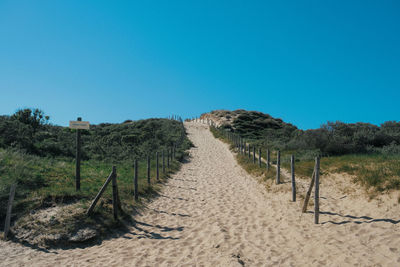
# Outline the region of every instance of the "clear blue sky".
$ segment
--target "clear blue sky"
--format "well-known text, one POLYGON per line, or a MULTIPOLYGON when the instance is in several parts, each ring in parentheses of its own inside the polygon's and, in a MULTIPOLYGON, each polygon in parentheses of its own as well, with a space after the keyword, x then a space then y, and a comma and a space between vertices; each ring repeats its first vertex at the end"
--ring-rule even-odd
POLYGON ((386 120, 400 120, 400 1, 242 1, 98 1, 36 1, 0 0, 0 114, 11 114, 21 107, 40 107, 50 116, 53 124, 67 125, 69 120, 81 116, 92 123, 112 122, 153 117, 164 117, 175 113, 189 118, 214 109, 244 109, 261 111, 283 119, 303 129, 316 128, 327 121, 368 122, 379 124, 386 120))

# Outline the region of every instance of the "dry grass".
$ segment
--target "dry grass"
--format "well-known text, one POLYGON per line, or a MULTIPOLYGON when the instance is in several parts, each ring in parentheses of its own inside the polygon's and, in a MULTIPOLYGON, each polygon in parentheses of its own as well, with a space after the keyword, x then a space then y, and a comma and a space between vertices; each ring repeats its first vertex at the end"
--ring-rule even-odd
MULTIPOLYGON (((355 177, 354 182, 361 184, 369 191, 371 195, 381 192, 393 190, 400 190, 400 155, 392 155, 370 154, 358 155, 354 154, 352 155, 347 155, 321 158, 320 167, 321 165, 320 173, 323 175, 329 173, 345 173, 355 177)), ((276 171, 266 173, 265 167, 260 169, 257 164, 253 164, 251 159, 249 160, 246 156, 238 155, 238 163, 248 172, 253 175, 258 176, 267 175, 269 179, 273 179, 276 171)), ((315 162, 314 160, 299 160, 297 156, 295 164, 296 175, 306 178, 311 178, 315 162)), ((281 166, 290 171, 290 154, 302 154, 298 151, 281 151, 281 166)), ((225 142, 230 143, 228 139, 218 129, 211 129, 212 132, 216 138, 219 138, 225 142)), ((276 164, 276 151, 271 151, 271 164, 276 164)), ((230 148, 234 148, 232 144, 230 148)), ((263 149, 264 154, 266 149, 263 149)), ((400 196, 399 201, 400 204, 400 196)))
MULTIPOLYGON (((372 193, 374 192, 381 192, 400 189, 400 156, 387 156, 374 154, 366 155, 348 155, 332 157, 327 157, 321 158, 321 174, 328 173, 345 173, 355 177, 354 182, 361 184, 372 193)), ((314 166, 314 161, 295 161, 296 174, 306 177, 311 177, 314 166)), ((290 162, 285 162, 282 164, 285 169, 290 169, 290 162)))
POLYGON ((262 177, 264 181, 271 180, 275 178, 276 173, 275 168, 271 167, 267 171, 266 164, 262 163, 261 167, 259 167, 258 162, 254 164, 252 159, 249 159, 248 156, 240 155, 242 154, 236 154, 236 159, 239 165, 250 174, 254 176, 261 177, 262 177))

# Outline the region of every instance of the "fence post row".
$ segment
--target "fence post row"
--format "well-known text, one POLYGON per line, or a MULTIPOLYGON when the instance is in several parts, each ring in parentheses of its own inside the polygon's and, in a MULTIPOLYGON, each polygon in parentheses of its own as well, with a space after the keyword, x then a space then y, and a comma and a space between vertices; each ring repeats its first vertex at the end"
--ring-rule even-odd
MULTIPOLYGON (((320 162, 320 158, 319 156, 315 158, 315 164, 314 169, 309 187, 304 200, 302 211, 303 213, 306 212, 309 199, 315 182, 314 201, 314 223, 317 224, 319 223, 319 215, 320 211, 319 206, 319 196, 320 162)), ((246 155, 246 152, 248 152, 248 156, 250 160, 251 148, 249 143, 248 147, 244 139, 235 135, 232 133, 224 132, 224 135, 237 147, 240 154, 246 155)), ((293 154, 290 156, 291 174, 292 196, 292 201, 296 203, 296 192, 295 169, 295 157, 293 154)), ((277 159, 276 184, 280 184, 280 171, 281 159, 280 150, 277 150, 277 159)), ((266 169, 269 170, 270 166, 270 151, 267 147, 266 154, 266 169)), ((261 151, 261 147, 258 150, 258 162, 260 168, 261 166, 262 158, 261 151)), ((255 146, 253 146, 253 163, 255 163, 255 146)))

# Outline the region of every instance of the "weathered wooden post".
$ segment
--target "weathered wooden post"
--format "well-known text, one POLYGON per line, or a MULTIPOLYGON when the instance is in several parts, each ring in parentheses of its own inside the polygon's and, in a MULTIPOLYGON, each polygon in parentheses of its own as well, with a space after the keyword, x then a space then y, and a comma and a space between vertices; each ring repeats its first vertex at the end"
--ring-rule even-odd
POLYGON ((5 219, 4 234, 4 238, 6 241, 10 227, 11 215, 13 202, 14 200, 16 184, 12 184, 10 190, 9 199, 7 207, 6 220, 5 219))
POLYGON ((315 220, 315 224, 318 224, 319 222, 319 188, 320 164, 320 158, 318 157, 316 157, 315 162, 315 183, 314 202, 314 208, 315 220))
POLYGON ((257 163, 256 162, 256 155, 255 150, 256 152, 255 146, 253 146, 253 164, 257 163))
POLYGON ((292 201, 295 202, 296 200, 296 191, 295 174, 295 163, 294 156, 292 153, 291 158, 291 174, 292 190, 292 201))
POLYGON ((170 150, 168 147, 167 152, 167 168, 171 167, 170 166, 170 150))
MULTIPOLYGON (((79 191, 80 189, 80 170, 81 152, 81 134, 80 129, 77 129, 76 132, 76 191, 79 191)), ((77 121, 82 121, 82 118, 78 116, 77 121)))
POLYGON ((280 152, 278 149, 277 154, 277 164, 276 179, 276 184, 280 184, 280 152))
POLYGON ((302 213, 305 213, 307 210, 308 203, 311 195, 312 189, 314 185, 315 181, 315 165, 314 168, 312 175, 310 184, 305 197, 302 210, 302 213))
POLYGON ((112 166, 112 174, 113 172, 112 179, 112 198, 113 212, 114 220, 117 220, 118 218, 118 201, 117 184, 117 180, 116 166, 112 166))
POLYGON ((165 173, 165 154, 163 149, 162 154, 162 171, 164 175, 165 173))
POLYGON ((173 152, 174 156, 174 161, 176 158, 176 151, 178 146, 176 142, 174 145, 174 154, 173 152))
POLYGON ((88 209, 86 213, 88 215, 90 215, 94 209, 97 203, 101 196, 104 192, 109 183, 111 182, 114 176, 114 172, 112 170, 110 174, 108 177, 98 193, 92 202, 88 209))
POLYGON ((150 159, 150 155, 147 155, 147 177, 148 185, 152 184, 151 183, 150 176, 150 162, 151 164, 150 159))
POLYGON ((81 147, 81 129, 89 130, 90 126, 89 121, 83 122, 81 117, 77 117, 77 121, 70 121, 69 124, 69 128, 74 129, 76 129, 76 164, 75 177, 76 191, 80 191, 80 183, 81 177, 80 177, 81 147))
POLYGON ((267 172, 269 170, 270 166, 270 151, 268 148, 266 154, 267 154, 266 157, 266 164, 267 172))
POLYGON ((135 158, 134 169, 134 192, 135 200, 138 200, 138 168, 139 168, 138 164, 138 160, 136 159, 135 158))
POLYGON ((261 148, 259 148, 258 153, 258 160, 259 166, 261 169, 261 148))
POLYGON ((248 146, 248 157, 250 160, 250 152, 251 154, 250 149, 250 143, 248 146))
POLYGON ((156 178, 158 182, 159 179, 159 153, 157 150, 156 155, 156 178))

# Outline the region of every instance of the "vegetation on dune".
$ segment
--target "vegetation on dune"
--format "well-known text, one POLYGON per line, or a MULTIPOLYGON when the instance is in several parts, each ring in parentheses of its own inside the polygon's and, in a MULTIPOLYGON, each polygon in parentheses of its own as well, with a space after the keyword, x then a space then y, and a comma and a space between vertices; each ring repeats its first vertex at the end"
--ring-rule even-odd
MULTIPOLYGON (((259 177, 263 177, 264 180, 270 179, 274 179, 275 177, 275 170, 271 167, 268 171, 267 169, 264 162, 261 169, 258 164, 254 164, 252 158, 249 159, 247 155, 237 154, 236 157, 237 162, 249 173, 255 176, 259 177)), ((235 146, 231 143, 229 141, 227 137, 219 130, 217 128, 211 127, 210 130, 214 136, 215 137, 219 139, 220 139, 226 143, 230 144, 230 149, 234 150, 235 146)), ((271 163, 273 163, 272 160, 271 163)))
POLYGON ((313 158, 316 154, 327 156, 362 153, 400 154, 400 122, 390 121, 386 122, 379 126, 367 123, 356 123, 328 122, 324 124, 318 129, 308 130, 304 131, 291 124, 286 123, 279 119, 271 117, 270 115, 254 111, 237 110, 235 111, 212 111, 210 114, 211 118, 222 119, 223 123, 220 128, 233 132, 253 144, 270 148, 284 151, 288 150, 301 151, 303 156, 307 154, 313 158))
MULTIPOLYGON (((219 130, 213 130, 213 134, 220 139, 224 136, 220 131, 227 131, 235 134, 246 140, 246 142, 261 148, 264 156, 268 147, 271 151, 271 159, 273 163, 276 159, 276 150, 281 150, 282 167, 290 169, 290 155, 295 155, 296 163, 296 173, 302 176, 311 177, 314 166, 314 158, 321 155, 321 172, 344 172, 356 176, 355 181, 370 189, 380 192, 393 189, 400 189, 400 122, 388 121, 379 126, 366 123, 354 123, 348 124, 340 122, 328 122, 317 129, 303 131, 292 125, 260 112, 238 110, 236 111, 215 111, 203 115, 220 122, 219 130)), ((247 162, 238 154, 238 162, 248 171, 254 173, 251 160, 247 162)))
MULTIPOLYGON (((113 165, 117 166, 117 178, 119 195, 124 213, 128 214, 136 207, 140 206, 141 201, 134 203, 133 192, 133 160, 138 158, 139 196, 146 198, 152 196, 158 189, 160 185, 171 173, 179 170, 180 162, 186 157, 186 150, 193 144, 187 139, 182 123, 178 121, 166 119, 152 119, 136 121, 130 121, 120 124, 108 124, 92 125, 89 131, 82 131, 82 148, 83 160, 81 164, 81 191, 75 191, 75 131, 68 128, 47 124, 49 119, 43 112, 38 110, 22 110, 11 116, 0 116, 0 220, 4 221, 10 185, 16 182, 17 186, 13 214, 14 220, 42 208, 51 207, 56 204, 79 203, 85 209, 97 193, 111 171, 113 165), (176 156, 163 175, 161 166, 161 153, 179 141, 182 136, 183 140, 176 150, 176 156), (156 181, 155 156, 156 151, 160 152, 160 181, 156 181), (147 155, 151 156, 151 186, 147 182, 147 155)), ((101 204, 95 211, 94 216, 88 217, 82 214, 74 215, 81 223, 95 225, 99 229, 106 229, 117 223, 113 220, 111 211, 112 195, 111 185, 109 186, 102 197, 101 204)), ((53 224, 51 228, 62 228, 69 227, 71 231, 82 226, 77 221, 66 220, 71 225, 59 224, 53 224)))
MULTIPOLYGON (((321 166, 323 170, 327 172, 344 173, 356 176, 354 181, 360 183, 368 189, 372 189, 381 192, 394 189, 399 190, 400 188, 400 155, 365 154, 353 154, 349 155, 326 157, 321 158, 321 166)), ((296 173, 303 176, 311 177, 314 165, 314 161, 310 160, 304 161, 296 161, 296 173)), ((281 165, 290 170, 290 162, 287 160, 281 165)))
MULTIPOLYGON (((143 157, 148 153, 155 153, 155 151, 172 146, 180 137, 182 132, 182 125, 179 121, 164 119, 148 119, 137 121, 129 121, 119 124, 102 123, 98 125, 91 125, 89 130, 81 130, 82 148, 82 159, 90 160, 89 159, 118 161, 143 157)), ((39 110, 25 109, 16 112, 13 116, 0 116, 0 148, 16 148, 27 153, 41 156, 64 157, 74 158, 75 154, 75 134, 76 130, 65 127, 55 126, 48 123, 48 118, 39 110)))

